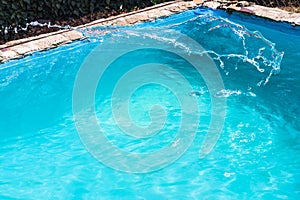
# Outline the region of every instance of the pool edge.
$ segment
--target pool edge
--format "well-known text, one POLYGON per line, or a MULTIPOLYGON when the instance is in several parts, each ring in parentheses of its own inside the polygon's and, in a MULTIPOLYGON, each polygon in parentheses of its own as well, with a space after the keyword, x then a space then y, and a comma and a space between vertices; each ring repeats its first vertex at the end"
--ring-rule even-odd
MULTIPOLYGON (((231 11, 241 12, 279 22, 286 22, 296 26, 300 26, 300 14, 286 11, 276 8, 271 8, 257 5, 246 2, 226 1, 215 1, 196 0, 192 1, 173 1, 160 4, 136 11, 119 15, 117 16, 97 20, 84 25, 79 26, 76 28, 99 26, 128 26, 143 22, 152 21, 159 18, 165 17, 191 9, 192 9, 198 6, 203 6, 214 9, 219 9, 231 11)), ((20 58, 34 52, 55 48, 74 41, 84 39, 84 36, 77 31, 73 30, 61 30, 59 31, 40 35, 19 40, 11 41, 3 45, 0 45, 0 63, 2 63, 12 59, 20 58)))

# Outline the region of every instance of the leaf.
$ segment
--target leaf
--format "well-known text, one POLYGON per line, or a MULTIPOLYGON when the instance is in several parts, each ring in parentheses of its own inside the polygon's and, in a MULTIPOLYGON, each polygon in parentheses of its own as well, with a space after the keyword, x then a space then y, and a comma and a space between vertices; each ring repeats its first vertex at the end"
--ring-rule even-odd
POLYGON ((10 6, 12 6, 12 9, 17 10, 18 6, 14 3, 10 6))

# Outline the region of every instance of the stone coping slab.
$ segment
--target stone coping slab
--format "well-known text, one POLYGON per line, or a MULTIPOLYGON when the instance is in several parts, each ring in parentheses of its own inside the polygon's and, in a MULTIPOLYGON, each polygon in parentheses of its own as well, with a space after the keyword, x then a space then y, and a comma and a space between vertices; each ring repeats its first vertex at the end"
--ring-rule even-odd
MULTIPOLYGON (((75 28, 80 28, 98 26, 127 26, 142 22, 151 21, 161 17, 165 17, 194 8, 198 6, 203 6, 214 9, 222 9, 242 12, 262 17, 276 21, 287 22, 293 25, 300 25, 300 14, 286 11, 276 8, 271 8, 255 5, 246 1, 237 2, 236 0, 215 0, 211 1, 205 0, 195 0, 193 1, 176 1, 164 3, 136 11, 104 19, 100 19, 84 25, 75 28)), ((79 31, 73 30, 62 30, 55 32, 41 35, 24 39, 12 41, 0 46, 0 63, 27 55, 34 52, 54 48, 76 40, 84 39, 84 36, 79 31)))

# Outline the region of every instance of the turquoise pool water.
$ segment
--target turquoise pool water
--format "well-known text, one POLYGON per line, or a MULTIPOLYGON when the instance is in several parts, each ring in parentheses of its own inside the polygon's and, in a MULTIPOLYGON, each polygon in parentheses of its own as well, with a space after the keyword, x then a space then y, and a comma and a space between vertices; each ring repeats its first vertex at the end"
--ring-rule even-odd
MULTIPOLYGON (((300 65, 298 60, 300 56, 300 29, 281 23, 274 23, 253 17, 237 14, 229 15, 222 11, 194 10, 175 15, 155 22, 143 24, 132 28, 102 28, 85 32, 91 39, 70 44, 56 49, 38 53, 0 65, 0 199, 204 199, 298 199, 300 195, 300 106, 300 65), (133 52, 117 60, 105 71, 95 93, 95 112, 108 139, 121 149, 129 152, 146 153, 156 151, 169 144, 177 144, 173 139, 181 126, 181 98, 194 97, 198 105, 200 120, 199 124, 191 123, 184 124, 198 129, 191 145, 176 162, 170 164, 157 171, 139 174, 128 173, 115 170, 98 161, 88 152, 80 139, 74 121, 72 108, 74 83, 81 67, 91 52, 108 45, 114 45, 126 38, 146 38, 167 44, 184 45, 177 51, 178 55, 195 53, 200 50, 189 44, 176 43, 177 35, 171 31, 177 31, 188 36, 201 45, 214 60, 224 83, 224 89, 220 91, 208 91, 207 83, 192 66, 178 56, 170 53, 151 49, 133 52), (141 127, 148 126, 152 120, 149 111, 153 105, 159 105, 165 108, 165 113, 154 113, 154 116, 165 117, 164 126, 151 138, 131 138, 115 123, 111 105, 111 100, 114 87, 124 74, 142 63, 161 63, 179 72, 180 76, 172 71, 156 68, 136 77, 130 77, 133 83, 153 79, 153 83, 141 85, 132 93, 128 104, 131 120, 141 127), (226 116, 222 133, 213 150, 204 158, 199 158, 199 150, 208 130, 211 117, 212 93, 214 98, 226 99, 226 116), (168 80, 178 93, 174 94, 174 90, 156 83, 163 80, 168 80), (181 76, 187 80, 190 86, 188 91, 181 89, 181 76), (103 30, 111 32, 101 36, 103 30)), ((115 108, 122 108, 122 91, 116 100, 115 108)), ((123 85, 124 95, 131 82, 123 85)), ((160 157, 152 162, 156 162, 166 158, 160 157)))

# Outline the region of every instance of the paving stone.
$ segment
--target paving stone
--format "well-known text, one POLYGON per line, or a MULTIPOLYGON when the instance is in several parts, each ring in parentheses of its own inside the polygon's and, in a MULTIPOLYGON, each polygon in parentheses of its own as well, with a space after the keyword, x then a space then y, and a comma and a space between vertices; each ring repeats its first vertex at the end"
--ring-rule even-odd
POLYGON ((149 18, 147 14, 145 13, 139 13, 141 14, 137 14, 137 16, 136 16, 139 22, 142 22, 149 21, 149 18))
POLYGON ((208 1, 210 2, 205 2, 203 5, 210 8, 215 9, 219 8, 221 4, 218 2, 212 1, 208 1))
POLYGON ((159 18, 163 16, 163 13, 159 10, 157 9, 153 11, 153 15, 157 16, 155 17, 158 18, 159 18))
MULTIPOLYGON (((181 2, 175 2, 171 5, 169 2, 154 6, 151 9, 147 8, 145 12, 137 11, 127 14, 122 14, 116 17, 112 17, 105 19, 100 19, 95 21, 78 27, 79 28, 85 27, 104 26, 118 25, 121 26, 134 24, 140 22, 152 20, 162 17, 170 16, 170 15, 193 8, 200 4, 202 4, 207 7, 215 9, 219 8, 237 10, 235 11, 245 12, 269 19, 288 22, 294 25, 300 25, 300 13, 293 13, 281 10, 277 8, 269 8, 252 4, 246 1, 239 2, 236 0, 214 0, 210 1, 204 0, 193 0, 195 1, 181 2)), ((59 31, 54 33, 44 34, 37 36, 14 41, 12 41, 0 46, 0 62, 3 61, 21 56, 32 52, 56 47, 72 41, 81 39, 84 37, 77 31, 73 30, 71 31, 59 31)))
POLYGON ((239 11, 242 12, 250 14, 253 14, 254 16, 255 12, 250 9, 243 7, 242 8, 241 7, 239 11))
POLYGON ((14 51, 9 48, 5 49, 2 49, 1 52, 1 57, 5 60, 16 58, 20 56, 17 52, 14 51))
POLYGON ((281 10, 277 8, 269 8, 261 6, 255 5, 251 5, 253 6, 245 7, 252 10, 253 10, 257 16, 258 16, 270 19, 277 21, 283 21, 291 23, 296 25, 300 25, 300 14, 298 13, 292 13, 287 11, 281 10))
POLYGON ((197 6, 197 4, 195 2, 191 1, 190 2, 186 2, 186 5, 185 5, 187 9, 193 8, 197 6))
POLYGON ((31 43, 24 43, 26 44, 21 44, 10 48, 14 51, 18 53, 16 54, 22 55, 26 54, 30 52, 32 52, 38 50, 37 46, 33 45, 28 45, 31 43))
POLYGON ((6 45, 8 44, 2 44, 4 45, 0 45, 0 49, 2 49, 8 46, 6 45))
POLYGON ((111 26, 116 24, 116 20, 111 20, 113 21, 109 21, 96 24, 90 27, 101 26, 111 26))
POLYGON ((77 31, 74 30, 61 34, 69 40, 73 40, 72 41, 81 39, 82 38, 84 37, 77 31))
POLYGON ((160 9, 160 11, 161 15, 159 16, 164 16, 165 17, 169 16, 173 14, 172 12, 166 9, 160 9))
POLYGON ((137 19, 135 16, 128 16, 130 17, 126 17, 125 19, 127 23, 132 24, 134 24, 139 21, 137 19))
POLYGON ((180 12, 180 9, 178 5, 176 5, 168 7, 168 10, 175 13, 180 12))
POLYGON ((201 4, 205 1, 203 0, 193 0, 194 3, 199 4, 201 4))
POLYGON ((120 18, 120 19, 115 20, 113 24, 116 25, 120 26, 124 26, 128 25, 128 23, 124 18, 120 18))
POLYGON ((239 1, 241 2, 237 2, 236 5, 238 7, 245 7, 250 5, 250 3, 246 1, 239 1))
POLYGON ((185 4, 179 4, 179 7, 180 11, 184 11, 188 9, 187 8, 185 4))
POLYGON ((153 20, 157 19, 157 15, 155 15, 155 14, 151 12, 147 12, 148 17, 150 21, 153 20))

